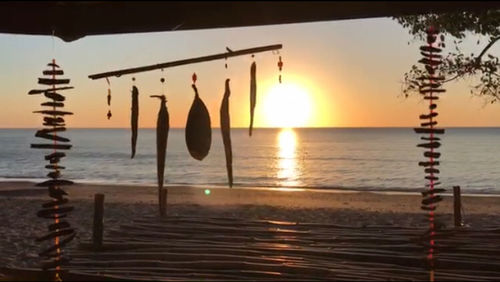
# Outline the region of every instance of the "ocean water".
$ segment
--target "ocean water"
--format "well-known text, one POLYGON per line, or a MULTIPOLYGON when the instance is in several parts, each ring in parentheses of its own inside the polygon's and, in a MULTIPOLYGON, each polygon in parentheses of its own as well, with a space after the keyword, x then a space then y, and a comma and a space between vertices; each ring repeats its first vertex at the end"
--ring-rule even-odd
MULTIPOLYGON (((424 159, 422 149, 415 146, 421 140, 410 128, 323 128, 319 129, 255 129, 252 137, 248 137, 248 129, 233 129, 231 133, 233 148, 233 166, 235 186, 270 187, 300 187, 328 189, 332 188, 343 189, 391 191, 419 191, 425 183, 423 169, 416 164, 424 159)), ((97 183, 156 185, 155 129, 139 129, 136 158, 130 159, 130 140, 131 134, 129 129, 69 129, 64 135, 72 140, 73 147, 60 164, 66 167, 62 175, 76 182, 97 183)), ((460 185, 463 191, 470 193, 489 193, 500 194, 500 128, 449 128, 442 138, 440 176, 444 188, 460 185)), ((169 133, 165 174, 165 185, 184 185, 224 186, 227 182, 224 151, 219 129, 212 129, 212 145, 209 155, 201 162, 190 157, 185 144, 184 129, 171 129, 169 133)), ((30 149, 30 143, 43 143, 42 139, 34 137, 35 129, 0 129, 0 181, 21 180, 42 180, 46 173, 44 155, 51 150, 30 149)))

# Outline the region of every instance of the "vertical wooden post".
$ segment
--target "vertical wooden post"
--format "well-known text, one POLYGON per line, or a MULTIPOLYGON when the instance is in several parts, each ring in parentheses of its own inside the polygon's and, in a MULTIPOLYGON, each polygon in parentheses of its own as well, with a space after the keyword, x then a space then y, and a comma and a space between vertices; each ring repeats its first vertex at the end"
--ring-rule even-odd
POLYGON ((102 247, 103 239, 103 221, 104 199, 104 194, 95 194, 94 210, 93 231, 93 246, 96 251, 102 247))
POLYGON ((455 227, 461 227, 462 225, 461 205, 461 197, 460 186, 455 186, 453 187, 454 203, 454 221, 455 227))
POLYGON ((166 188, 162 188, 160 192, 160 216, 162 217, 166 216, 167 212, 167 194, 168 190, 166 188))

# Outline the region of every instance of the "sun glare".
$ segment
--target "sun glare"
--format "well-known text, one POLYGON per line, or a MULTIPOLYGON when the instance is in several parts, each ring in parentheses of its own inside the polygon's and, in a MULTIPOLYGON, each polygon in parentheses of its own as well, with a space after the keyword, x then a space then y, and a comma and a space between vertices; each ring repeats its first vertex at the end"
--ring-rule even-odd
POLYGON ((278 135, 278 177, 281 186, 294 186, 299 184, 297 179, 298 175, 298 170, 296 160, 296 155, 297 137, 295 132, 291 129, 287 128, 280 131, 278 135))
POLYGON ((310 118, 311 108, 311 99, 309 94, 303 88, 294 84, 284 83, 282 84, 278 84, 272 87, 267 94, 263 103, 265 116, 268 126, 284 128, 285 127, 302 127, 307 126, 310 118))

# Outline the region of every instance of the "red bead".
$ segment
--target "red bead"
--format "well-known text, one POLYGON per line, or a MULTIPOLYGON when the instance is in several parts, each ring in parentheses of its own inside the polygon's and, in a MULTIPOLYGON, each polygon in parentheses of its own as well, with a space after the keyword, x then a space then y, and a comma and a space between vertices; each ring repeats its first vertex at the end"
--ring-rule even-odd
POLYGON ((197 79, 197 77, 196 73, 193 73, 192 77, 193 83, 195 83, 197 79))

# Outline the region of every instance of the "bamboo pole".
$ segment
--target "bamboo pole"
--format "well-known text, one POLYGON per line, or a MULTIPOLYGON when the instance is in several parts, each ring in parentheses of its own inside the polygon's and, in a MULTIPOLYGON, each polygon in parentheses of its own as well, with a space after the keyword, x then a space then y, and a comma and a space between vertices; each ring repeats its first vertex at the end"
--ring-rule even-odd
POLYGON ((94 80, 114 76, 119 77, 125 74, 130 74, 172 67, 196 63, 209 61, 244 55, 275 50, 282 49, 282 44, 274 44, 276 45, 271 45, 259 47, 244 49, 236 51, 230 51, 223 53, 199 57, 175 61, 151 65, 120 70, 101 73, 89 75, 88 77, 94 80))

